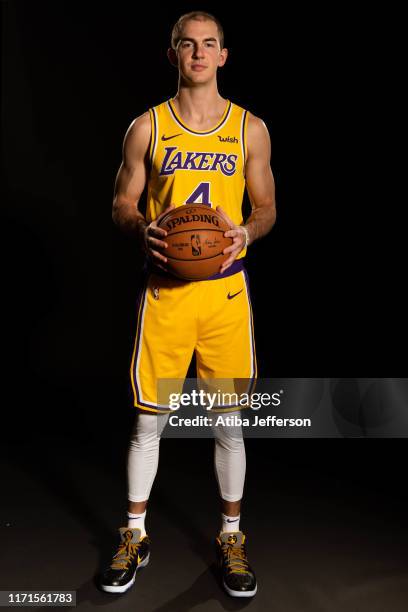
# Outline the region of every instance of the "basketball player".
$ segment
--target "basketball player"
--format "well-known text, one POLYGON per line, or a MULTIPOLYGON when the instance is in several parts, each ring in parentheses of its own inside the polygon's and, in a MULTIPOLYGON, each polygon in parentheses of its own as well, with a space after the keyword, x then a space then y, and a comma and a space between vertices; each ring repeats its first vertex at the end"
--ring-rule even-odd
MULTIPOLYGON (((174 26, 168 57, 179 73, 178 92, 174 97, 152 108, 132 122, 124 138, 123 159, 116 180, 113 207, 113 221, 124 231, 138 238, 144 246, 150 262, 150 272, 141 295, 131 373, 135 406, 138 412, 128 452, 128 525, 120 528, 120 543, 111 565, 101 576, 101 588, 108 592, 121 593, 132 587, 138 569, 148 563, 151 543, 145 529, 146 506, 158 466, 160 434, 171 410, 157 398, 157 380, 163 378, 184 379, 195 351, 198 379, 256 379, 256 369, 252 316, 243 258, 249 245, 269 232, 276 220, 274 181, 270 165, 270 139, 264 121, 218 94, 217 70, 226 63, 228 52, 224 46, 222 26, 214 16, 203 12, 194 12, 182 16, 174 26), (217 274, 207 280, 191 282, 177 280, 166 273, 166 231, 156 226, 163 215, 174 207, 187 203, 200 203, 216 208, 227 220, 231 229, 224 234, 234 241, 224 252, 228 256, 217 274), (242 213, 242 199, 246 186, 252 206, 252 213, 244 224, 242 213), (148 188, 146 219, 137 207, 146 183, 148 188)), ((217 427, 215 432, 215 470, 221 498, 221 524, 216 543, 223 585, 229 595, 249 598, 257 592, 257 580, 247 558, 244 534, 239 526, 246 465, 243 436, 231 435, 227 428, 217 427)))

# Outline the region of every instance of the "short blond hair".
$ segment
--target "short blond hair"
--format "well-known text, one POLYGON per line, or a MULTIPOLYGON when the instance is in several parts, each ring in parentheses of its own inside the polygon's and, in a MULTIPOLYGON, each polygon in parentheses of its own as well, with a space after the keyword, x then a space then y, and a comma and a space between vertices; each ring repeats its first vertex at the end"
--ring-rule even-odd
POLYGON ((216 17, 209 13, 202 11, 195 11, 188 13, 181 16, 176 23, 173 28, 171 38, 171 46, 175 51, 182 36, 183 28, 186 22, 191 20, 204 21, 212 21, 216 24, 218 32, 220 47, 222 49, 224 45, 224 34, 222 26, 220 22, 216 17))

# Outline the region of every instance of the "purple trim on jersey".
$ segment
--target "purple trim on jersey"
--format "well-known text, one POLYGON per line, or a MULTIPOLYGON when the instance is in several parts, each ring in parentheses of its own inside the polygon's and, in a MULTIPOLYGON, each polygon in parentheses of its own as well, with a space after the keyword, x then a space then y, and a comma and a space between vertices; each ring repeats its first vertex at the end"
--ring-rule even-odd
POLYGON ((244 258, 240 258, 240 259, 235 260, 227 270, 223 273, 217 273, 205 280, 215 280, 228 277, 241 271, 244 270, 243 259, 244 258))
MULTIPOLYGON (((223 273, 217 273, 208 278, 202 280, 216 280, 228 277, 237 273, 244 270, 243 258, 234 261, 228 269, 223 273)), ((166 278, 173 278, 180 281, 181 279, 175 276, 170 274, 159 268, 154 266, 147 260, 145 264, 145 269, 149 273, 153 273, 166 278)), ((202 282, 198 280, 192 281, 187 280, 184 282, 202 282)))
MULTIPOLYGON (((151 153, 150 162, 151 168, 153 164, 153 160, 155 152, 156 147, 157 135, 157 125, 156 114, 153 108, 152 111, 154 127, 154 139, 152 145, 152 149, 151 153)), ((152 132, 151 138, 153 138, 153 134, 152 132)))
POLYGON ((242 124, 242 131, 241 138, 243 154, 244 170, 245 168, 246 159, 245 150, 245 146, 246 142, 245 135, 245 125, 247 113, 248 111, 245 110, 244 113, 242 124))
MULTIPOLYGON (((133 376, 134 388, 136 392, 136 400, 139 404, 141 403, 139 393, 137 377, 137 366, 140 343, 141 331, 144 307, 144 303, 147 291, 147 279, 143 284, 139 292, 137 304, 137 310, 138 314, 137 321, 137 334, 135 342, 134 358, 133 371, 133 376)), ((143 272, 146 273, 146 270, 143 272)))
POLYGON ((180 121, 174 111, 170 99, 167 103, 169 109, 172 115, 176 122, 188 132, 195 135, 201 135, 203 136, 211 134, 220 129, 225 123, 228 120, 232 106, 232 102, 229 101, 227 110, 224 118, 222 122, 213 129, 209 131, 205 132, 201 132, 195 131, 189 128, 183 123, 180 121))

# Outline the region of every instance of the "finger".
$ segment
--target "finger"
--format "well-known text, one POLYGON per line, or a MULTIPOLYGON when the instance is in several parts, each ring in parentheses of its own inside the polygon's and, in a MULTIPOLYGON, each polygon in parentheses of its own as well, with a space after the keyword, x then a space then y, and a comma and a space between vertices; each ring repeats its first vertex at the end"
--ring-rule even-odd
POLYGON ((233 248, 242 249, 244 245, 244 242, 241 236, 242 235, 232 236, 232 243, 225 248, 233 248))
POLYGON ((167 268, 162 265, 158 263, 155 263, 156 267, 160 268, 161 269, 166 272, 168 272, 167 268))
POLYGON ((223 263, 221 266, 221 272, 222 272, 226 269, 235 261, 236 257, 236 255, 235 255, 228 257, 223 263))
POLYGON ((224 263, 221 268, 220 271, 221 274, 225 272, 230 266, 232 262, 231 263, 227 264, 229 263, 224 263))
POLYGON ((233 257, 229 257, 222 265, 222 269, 223 268, 229 267, 235 260, 236 258, 234 255, 233 257))
POLYGON ((151 223, 148 227, 147 229, 148 233, 153 234, 158 233, 161 235, 166 234, 167 236, 167 232, 164 228, 158 227, 158 219, 157 219, 151 223))
POLYGON ((242 233, 236 230, 229 230, 224 233, 224 237, 230 237, 234 238, 235 237, 239 237, 241 234, 242 233))
POLYGON ((232 245, 227 247, 223 250, 223 254, 227 254, 232 253, 236 251, 237 255, 239 254, 240 250, 243 250, 239 248, 238 249, 236 245, 232 245))
POLYGON ((167 231, 161 228, 156 227, 154 226, 150 226, 147 231, 148 237, 158 238, 162 238, 166 236, 167 236, 167 231))
POLYGON ((154 262, 155 263, 160 262, 167 263, 167 258, 162 255, 158 252, 152 249, 150 249, 150 254, 154 262))
POLYGON ((164 249, 168 247, 168 244, 165 242, 156 238, 149 236, 148 239, 148 244, 150 248, 155 247, 164 249))

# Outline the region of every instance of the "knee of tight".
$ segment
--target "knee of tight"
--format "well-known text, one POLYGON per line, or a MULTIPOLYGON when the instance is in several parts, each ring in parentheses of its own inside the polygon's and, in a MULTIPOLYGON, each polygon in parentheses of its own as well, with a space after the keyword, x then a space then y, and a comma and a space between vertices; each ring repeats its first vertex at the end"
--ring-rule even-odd
POLYGON ((134 448, 149 447, 154 447, 159 445, 160 441, 160 436, 169 415, 141 414, 140 412, 136 417, 135 423, 130 440, 130 446, 134 448))
POLYGON ((220 447, 231 452, 242 452, 244 445, 244 440, 241 428, 235 428, 229 427, 219 426, 214 428, 213 427, 213 431, 215 440, 215 444, 220 447))

